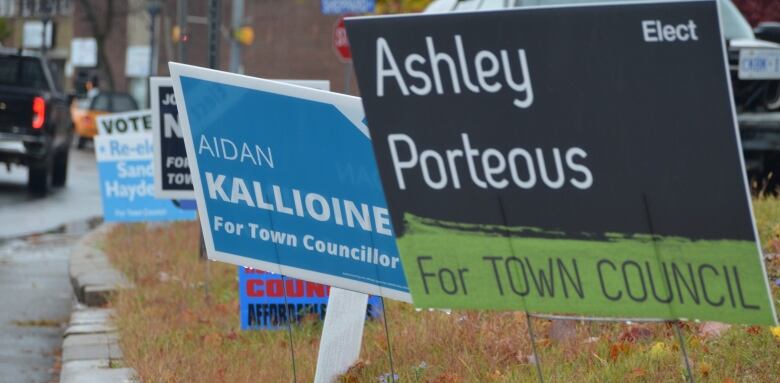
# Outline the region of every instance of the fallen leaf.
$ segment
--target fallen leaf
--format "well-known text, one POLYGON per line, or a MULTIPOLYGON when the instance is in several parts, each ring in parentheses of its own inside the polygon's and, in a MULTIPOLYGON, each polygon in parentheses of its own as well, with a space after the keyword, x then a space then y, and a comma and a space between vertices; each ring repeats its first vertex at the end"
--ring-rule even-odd
POLYGON ((235 340, 238 339, 238 334, 233 330, 231 330, 225 337, 225 339, 231 340, 235 340))
POLYGON ((452 373, 443 373, 433 379, 432 383, 457 383, 461 381, 460 377, 456 374, 452 373))
POLYGON ((210 333, 202 337, 202 340, 204 344, 204 345, 214 347, 221 345, 222 341, 222 337, 220 334, 216 333, 210 333))
POLYGON ((698 369, 702 376, 707 377, 711 371, 712 369, 712 365, 707 362, 701 362, 699 363, 698 364, 698 369))
POLYGON ((622 331, 618 339, 621 341, 630 342, 635 342, 642 339, 647 339, 653 337, 653 331, 646 325, 630 325, 622 331))
POLYGON ((503 374, 498 370, 496 370, 489 374, 489 378, 497 381, 502 379, 503 378, 503 374))
POLYGON ((188 309, 184 309, 180 314, 180 322, 186 324, 186 323, 190 323, 196 320, 196 316, 188 309))
POLYGON ((662 342, 656 342, 651 348, 649 352, 651 357, 658 359, 662 358, 669 354, 670 350, 668 345, 666 343, 662 342))
POLYGON ((628 374, 627 375, 628 378, 638 378, 643 377, 647 375, 647 373, 644 369, 640 368, 635 368, 628 374))
POLYGON ((775 338, 776 340, 780 340, 780 326, 772 326, 774 327, 770 327, 770 331, 775 338))
POLYGON ((629 353, 630 349, 630 344, 623 342, 619 342, 611 344, 610 349, 610 361, 616 361, 620 355, 629 353))

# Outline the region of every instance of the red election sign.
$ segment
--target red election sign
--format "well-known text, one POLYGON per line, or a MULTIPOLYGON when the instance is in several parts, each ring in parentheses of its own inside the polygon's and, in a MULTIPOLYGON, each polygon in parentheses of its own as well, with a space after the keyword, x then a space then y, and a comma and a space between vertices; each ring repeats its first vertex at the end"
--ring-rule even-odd
POLYGON ((344 23, 344 17, 340 17, 336 24, 334 26, 332 43, 334 51, 341 62, 346 63, 352 63, 352 55, 344 23))

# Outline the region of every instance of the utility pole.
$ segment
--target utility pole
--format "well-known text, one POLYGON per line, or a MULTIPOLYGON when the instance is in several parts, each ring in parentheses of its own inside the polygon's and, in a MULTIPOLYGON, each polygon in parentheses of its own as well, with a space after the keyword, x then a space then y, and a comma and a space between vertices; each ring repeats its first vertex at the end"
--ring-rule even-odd
POLYGON ((49 0, 43 0, 41 4, 42 22, 41 48, 41 56, 45 57, 47 53, 47 26, 51 21, 51 14, 50 16, 51 6, 49 0))
POLYGON ((208 0, 208 64, 210 69, 218 69, 219 49, 220 26, 221 22, 220 14, 221 4, 221 0, 208 0))
MULTIPOLYGON (((235 73, 239 72, 241 64, 241 45, 237 38, 234 37, 231 41, 230 61, 229 66, 229 71, 235 73)), ((237 31, 243 25, 244 9, 244 0, 232 0, 232 18, 231 23, 232 31, 237 31)))
POLYGON ((155 76, 157 72, 157 43, 156 39, 157 31, 156 24, 157 16, 160 12, 162 6, 160 0, 149 0, 146 7, 150 17, 150 24, 149 28, 150 34, 150 57, 149 76, 155 76))
MULTIPOLYGON (((156 22, 157 16, 160 12, 162 6, 161 4, 161 0, 148 0, 147 4, 147 8, 150 18, 150 24, 149 28, 150 34, 150 46, 149 69, 149 77, 155 76, 157 73, 157 62, 158 64, 157 56, 156 37, 157 33, 156 22)), ((147 81, 147 104, 151 103, 150 90, 147 81)))
POLYGON ((177 43, 178 57, 179 62, 183 63, 187 62, 187 57, 186 41, 182 37, 186 38, 188 32, 187 21, 188 7, 187 0, 177 0, 177 22, 179 29, 181 37, 177 43))

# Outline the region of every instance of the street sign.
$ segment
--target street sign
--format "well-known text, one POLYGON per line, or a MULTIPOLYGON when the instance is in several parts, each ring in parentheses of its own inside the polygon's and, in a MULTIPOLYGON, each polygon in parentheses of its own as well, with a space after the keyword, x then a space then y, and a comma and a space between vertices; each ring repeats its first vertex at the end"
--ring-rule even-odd
POLYGON ((198 206, 207 252, 212 259, 360 292, 408 301, 409 295, 378 176, 359 98, 310 89, 288 84, 179 64, 171 62, 170 67, 198 206))
POLYGON ((73 38, 71 41, 70 62, 73 67, 93 67, 97 66, 97 44, 95 38, 73 38))
POLYGON ((44 33, 44 25, 43 21, 37 20, 31 20, 23 22, 22 33, 22 48, 31 48, 40 49, 45 44, 45 48, 52 48, 53 36, 54 23, 50 21, 46 23, 44 33))
MULTIPOLYGON (((297 279, 284 277, 280 275, 238 266, 239 288, 240 318, 241 330, 268 329, 281 329, 288 323, 296 323, 307 317, 312 317, 318 320, 324 320, 331 290, 329 286, 297 279)), ((376 297, 370 297, 365 313, 367 317, 381 317, 381 300, 376 297)))
POLYGON ((333 39, 332 44, 334 51, 341 62, 348 63, 352 62, 352 57, 349 42, 344 24, 344 19, 343 17, 338 20, 334 26, 333 33, 333 39))
POLYGON ((149 46, 128 46, 126 50, 125 73, 126 77, 132 77, 141 78, 149 76, 152 50, 149 46))
POLYGON ((103 115, 96 118, 99 133, 95 138, 95 148, 105 221, 118 222, 188 220, 196 218, 193 210, 183 210, 175 206, 171 200, 157 199, 153 197, 153 181, 151 119, 150 110, 103 115))
POLYGON ((375 6, 375 0, 321 0, 321 12, 326 15, 334 15, 357 14, 371 13, 374 12, 375 6))
POLYGON ((355 57, 355 67, 384 187, 414 303, 421 307, 508 309, 615 317, 712 320, 736 323, 774 324, 776 320, 751 211, 715 0, 531 8, 506 11, 347 19, 347 25, 355 57))
MULTIPOLYGON (((152 114, 152 128, 154 140, 154 164, 155 170, 154 177, 155 197, 160 198, 193 199, 194 194, 186 152, 179 122, 172 82, 169 77, 151 77, 150 82, 150 87, 152 114)), ((279 81, 322 90, 329 90, 329 80, 285 80, 279 81)))

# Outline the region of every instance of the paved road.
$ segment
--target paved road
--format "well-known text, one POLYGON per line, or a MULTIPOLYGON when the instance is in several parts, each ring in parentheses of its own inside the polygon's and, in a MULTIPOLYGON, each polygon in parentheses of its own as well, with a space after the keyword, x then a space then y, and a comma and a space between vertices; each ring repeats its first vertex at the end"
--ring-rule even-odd
POLYGON ((72 292, 67 271, 67 263, 68 255, 77 238, 75 234, 53 234, 5 241, 0 243, 0 383, 52 382, 54 376, 55 356, 62 344, 63 323, 67 322, 72 307, 72 292))
POLYGON ((12 167, 10 172, 0 166, 0 239, 18 237, 29 234, 44 232, 74 221, 81 221, 102 215, 97 169, 92 149, 84 150, 72 149, 70 155, 67 185, 63 188, 56 188, 47 196, 40 198, 31 197, 26 191, 27 171, 26 167, 12 167))

